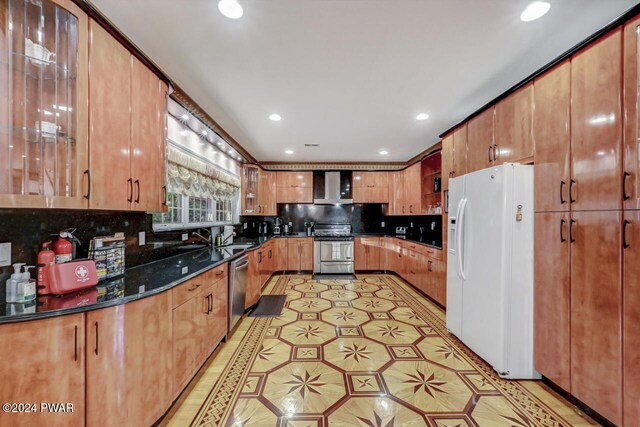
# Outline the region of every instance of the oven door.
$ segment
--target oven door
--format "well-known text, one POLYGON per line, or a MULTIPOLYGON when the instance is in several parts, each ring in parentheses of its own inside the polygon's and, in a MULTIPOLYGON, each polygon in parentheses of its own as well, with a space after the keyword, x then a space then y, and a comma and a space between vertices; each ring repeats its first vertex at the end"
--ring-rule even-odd
POLYGON ((323 242, 320 242, 320 262, 328 262, 343 261, 352 262, 353 260, 354 243, 351 241, 327 241, 323 242))

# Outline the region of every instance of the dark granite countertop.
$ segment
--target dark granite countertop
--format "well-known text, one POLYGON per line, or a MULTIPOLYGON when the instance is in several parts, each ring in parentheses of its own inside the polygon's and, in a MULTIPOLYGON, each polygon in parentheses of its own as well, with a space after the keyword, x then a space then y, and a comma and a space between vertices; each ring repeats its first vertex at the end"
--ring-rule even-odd
MULTIPOLYGON (((0 324, 33 320, 89 311, 123 304, 164 292, 186 281, 222 264, 237 258, 250 251, 257 249, 263 244, 275 238, 306 237, 306 233, 294 233, 289 235, 279 236, 263 236, 255 238, 239 237, 234 240, 233 245, 253 245, 243 250, 228 251, 223 248, 204 248, 190 250, 180 254, 128 269, 122 276, 101 282, 95 287, 61 296, 41 296, 28 304, 0 304, 0 324)), ((383 234, 367 234, 361 233, 353 236, 374 236, 397 237, 383 234)), ((415 239, 406 239, 428 246, 433 246, 415 239)))

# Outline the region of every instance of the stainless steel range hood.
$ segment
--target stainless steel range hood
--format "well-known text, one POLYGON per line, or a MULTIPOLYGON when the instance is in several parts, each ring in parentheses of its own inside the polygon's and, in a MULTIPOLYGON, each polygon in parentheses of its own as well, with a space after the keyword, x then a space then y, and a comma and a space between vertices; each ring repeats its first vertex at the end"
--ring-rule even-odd
POLYGON ((314 199, 314 204, 353 204, 353 199, 343 198, 341 191, 341 176, 339 171, 337 172, 333 171, 324 173, 324 187, 325 191, 324 198, 318 199, 314 199))

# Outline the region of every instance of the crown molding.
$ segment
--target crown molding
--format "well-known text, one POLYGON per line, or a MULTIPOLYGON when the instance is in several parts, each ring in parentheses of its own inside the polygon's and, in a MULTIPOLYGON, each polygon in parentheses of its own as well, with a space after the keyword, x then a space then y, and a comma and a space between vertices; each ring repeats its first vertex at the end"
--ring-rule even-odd
POLYGON ((311 171, 322 170, 348 170, 371 171, 392 171, 404 169, 407 165, 405 162, 260 162, 259 165, 266 170, 307 170, 311 171))

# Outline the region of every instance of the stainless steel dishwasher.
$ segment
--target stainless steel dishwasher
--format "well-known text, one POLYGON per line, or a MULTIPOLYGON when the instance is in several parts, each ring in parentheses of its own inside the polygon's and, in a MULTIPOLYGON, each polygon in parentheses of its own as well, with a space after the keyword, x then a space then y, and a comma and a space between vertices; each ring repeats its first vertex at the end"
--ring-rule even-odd
POLYGON ((248 269, 249 261, 248 257, 245 255, 235 260, 231 261, 230 265, 229 284, 229 302, 228 325, 228 331, 231 331, 243 315, 245 302, 246 288, 248 277, 248 269))

